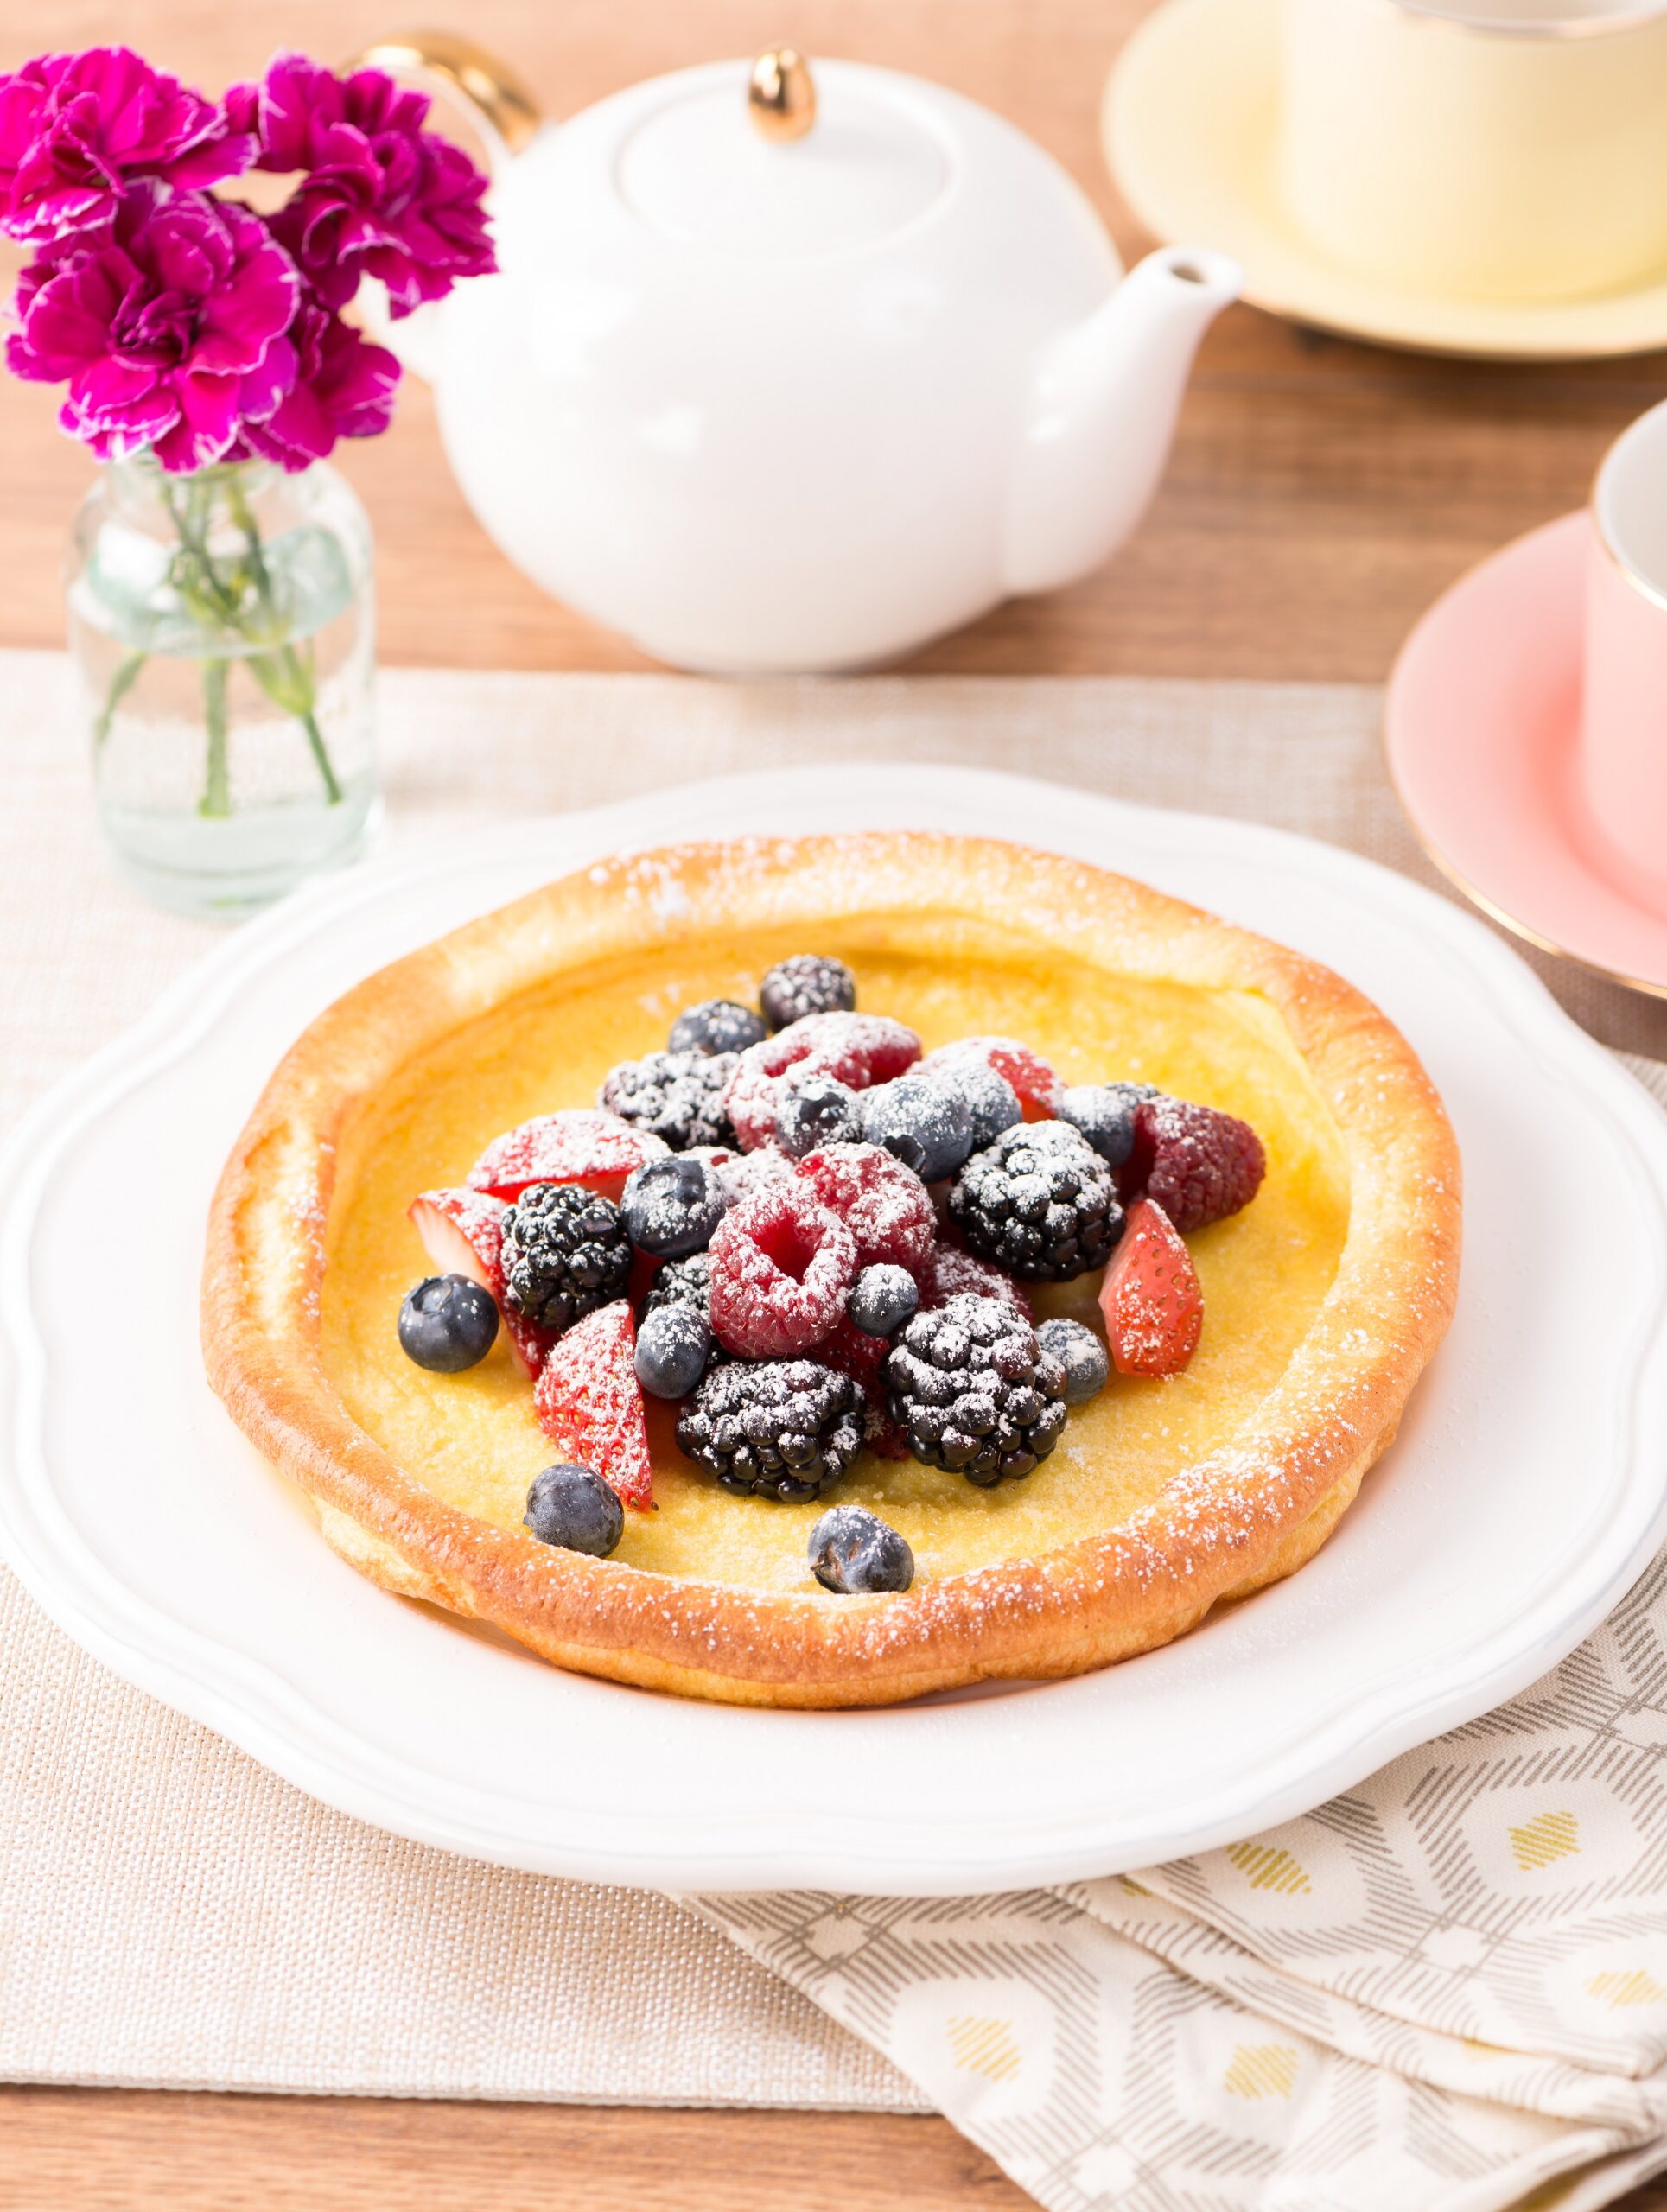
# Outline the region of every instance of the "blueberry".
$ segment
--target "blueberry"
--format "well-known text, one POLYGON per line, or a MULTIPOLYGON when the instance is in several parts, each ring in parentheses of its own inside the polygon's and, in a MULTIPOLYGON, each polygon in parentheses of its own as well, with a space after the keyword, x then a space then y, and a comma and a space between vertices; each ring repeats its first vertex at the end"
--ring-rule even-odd
POLYGON ((1074 1087, 1063 1093, 1059 1117, 1078 1128, 1101 1156, 1113 1167, 1122 1166, 1129 1158, 1134 1143, 1136 1110, 1141 1103, 1161 1095, 1150 1085, 1128 1083, 1115 1083, 1104 1085, 1074 1087))
POLYGON ((986 1063, 970 1057, 960 1060, 932 1065, 925 1072, 966 1099, 972 1116, 972 1151, 985 1149, 1005 1130, 1023 1120, 1022 1106, 1011 1084, 996 1069, 986 1063))
POLYGON ((900 1266, 882 1262, 868 1266, 859 1274, 848 1298, 848 1312, 853 1325, 865 1335, 888 1338, 911 1319, 918 1307, 919 1293, 913 1278, 900 1266))
POLYGON ((616 1548, 623 1534, 624 1511, 618 1495, 595 1471, 581 1465, 564 1463, 547 1467, 533 1481, 527 1496, 524 1523, 541 1543, 606 1559, 616 1548))
POLYGON ((1098 1395, 1109 1379, 1110 1363, 1107 1348, 1092 1329, 1066 1318, 1046 1320, 1038 1325, 1037 1335, 1043 1350, 1058 1357, 1065 1370, 1065 1402, 1067 1406, 1079 1406, 1098 1395))
POLYGON ((495 1340, 499 1325, 499 1309, 489 1294, 469 1278, 454 1274, 424 1280, 407 1294, 398 1315, 398 1332, 402 1349, 417 1365, 436 1373, 455 1373, 468 1369, 483 1359, 495 1340))
POLYGON ((703 1378, 712 1351, 713 1333, 707 1316, 693 1306, 670 1303, 646 1314, 639 1331, 635 1355, 635 1373, 643 1389, 654 1397, 677 1401, 690 1395, 703 1378))
POLYGON ((667 1049, 674 1053, 692 1052, 711 1055, 739 1052, 763 1040, 767 1033, 764 1020, 754 1010, 734 1001, 712 998, 689 1009, 678 1017, 669 1033, 667 1049))
POLYGON ((788 1094, 778 1112, 775 1123, 775 1139, 782 1151, 797 1160, 827 1145, 856 1141, 860 1134, 861 1122, 856 1092, 829 1076, 811 1076, 788 1094))
POLYGON ((827 1012, 854 1010, 857 998, 855 976, 844 963, 829 956, 800 953, 782 960, 769 970, 760 984, 760 1004, 771 1031, 778 1031, 808 1015, 827 1012))
POLYGON ((633 1173, 625 1185, 620 1205, 620 1216, 629 1242, 641 1251, 659 1258, 679 1258, 703 1249, 709 1244, 727 1207, 720 1176, 709 1160, 687 1153, 649 1160, 633 1173))
POLYGON ((843 1595, 908 1590, 913 1579, 914 1563, 911 1548, 902 1535, 865 1509, 849 1504, 833 1507, 818 1519, 809 1536, 808 1554, 815 1577, 824 1588, 843 1595))
POLYGON ((945 1082, 934 1071, 914 1071, 860 1094, 862 1126, 864 1141, 882 1146, 928 1183, 955 1174, 972 1152, 973 1115, 969 1101, 952 1080, 945 1082))

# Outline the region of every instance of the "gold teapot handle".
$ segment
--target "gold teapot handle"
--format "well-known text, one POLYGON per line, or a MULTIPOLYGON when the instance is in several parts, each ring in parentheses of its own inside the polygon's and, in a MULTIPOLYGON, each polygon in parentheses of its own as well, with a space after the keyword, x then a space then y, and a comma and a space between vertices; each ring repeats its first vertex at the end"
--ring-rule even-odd
POLYGON ((391 33, 361 49, 344 67, 346 70, 371 67, 398 75, 417 75, 432 79, 438 92, 461 108, 483 138, 494 172, 525 147, 542 126, 543 118, 531 91, 513 71, 474 41, 455 34, 434 29, 391 33))

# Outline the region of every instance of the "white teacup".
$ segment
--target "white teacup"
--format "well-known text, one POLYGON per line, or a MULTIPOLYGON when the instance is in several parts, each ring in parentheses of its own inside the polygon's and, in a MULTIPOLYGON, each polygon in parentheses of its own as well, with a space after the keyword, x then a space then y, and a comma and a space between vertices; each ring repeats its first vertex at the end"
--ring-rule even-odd
POLYGON ((1667 0, 1283 0, 1279 178, 1289 214, 1314 244, 1340 265, 1412 289, 1502 301, 1567 298, 1612 289, 1667 266, 1667 0))

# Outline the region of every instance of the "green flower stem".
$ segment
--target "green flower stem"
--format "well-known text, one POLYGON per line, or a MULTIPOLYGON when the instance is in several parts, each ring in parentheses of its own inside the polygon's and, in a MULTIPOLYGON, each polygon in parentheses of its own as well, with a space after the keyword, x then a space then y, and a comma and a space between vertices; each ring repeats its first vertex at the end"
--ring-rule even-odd
POLYGON ((111 678, 103 707, 94 724, 93 735, 95 752, 101 750, 108 738, 116 711, 143 668, 148 656, 143 652, 135 651, 125 656, 111 678))
MULTIPOLYGON (((226 573, 207 544, 213 486, 200 477, 186 477, 179 489, 165 482, 163 493, 182 548, 175 582, 181 596, 198 615, 239 639, 247 665, 270 699, 301 722, 330 805, 340 804, 344 794, 317 718, 315 685, 310 656, 278 639, 283 627, 256 519, 240 483, 232 476, 224 481, 227 505, 244 537, 243 556, 226 573), (251 589, 262 620, 258 626, 249 621, 245 601, 251 589)), ((217 686, 222 724, 220 748, 224 753, 225 669, 222 664, 217 686)), ((211 698, 211 664, 204 664, 205 700, 211 698)), ((210 721, 211 791, 215 749, 213 725, 210 721)), ((203 813, 229 811, 229 806, 212 807, 206 791, 203 813)), ((222 763, 220 790, 226 789, 222 763)))
POLYGON ((228 766, 226 697, 228 672, 226 660, 218 658, 202 664, 205 714, 208 741, 204 792, 198 810, 202 817, 224 819, 232 814, 228 766))
MULTIPOLYGON (((312 671, 291 645, 284 644, 278 655, 289 699, 269 689, 276 704, 288 704, 303 727, 331 806, 340 803, 343 794, 316 717, 316 698, 312 671)), ((241 485, 233 480, 228 495, 233 517, 244 534, 247 560, 263 608, 276 625, 277 611, 259 532, 241 485)))

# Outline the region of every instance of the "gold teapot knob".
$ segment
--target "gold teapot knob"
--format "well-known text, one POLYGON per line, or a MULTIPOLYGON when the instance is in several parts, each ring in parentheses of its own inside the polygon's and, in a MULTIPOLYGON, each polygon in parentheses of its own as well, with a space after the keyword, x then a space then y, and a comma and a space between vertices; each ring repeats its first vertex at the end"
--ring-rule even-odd
POLYGON ((816 90, 807 63, 794 48, 785 46, 766 51, 754 65, 748 86, 748 111, 753 123, 764 137, 776 143, 787 143, 805 136, 813 127, 816 113, 816 90))

